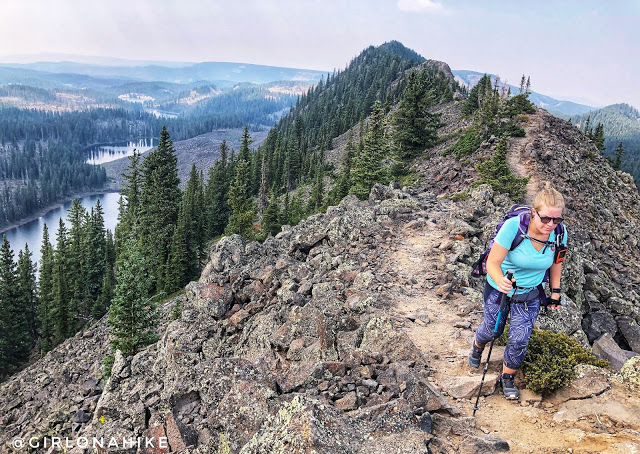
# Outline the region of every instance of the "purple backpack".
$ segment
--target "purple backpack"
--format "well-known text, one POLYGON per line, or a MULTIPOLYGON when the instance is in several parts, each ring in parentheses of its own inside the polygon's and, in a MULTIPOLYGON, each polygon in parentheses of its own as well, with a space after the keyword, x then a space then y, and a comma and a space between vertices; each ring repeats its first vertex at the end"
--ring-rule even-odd
MULTIPOLYGON (((472 266, 471 277, 477 278, 484 277, 487 273, 486 264, 489 253, 494 243, 495 237, 503 225, 507 220, 517 216, 520 218, 518 231, 509 249, 511 251, 518 247, 527 236, 530 219, 531 207, 526 205, 513 205, 496 226, 493 235, 479 258, 472 266)), ((557 248, 562 244, 565 232, 562 223, 555 226, 555 247, 557 248)), ((542 282, 548 281, 549 273, 548 269, 542 282)))

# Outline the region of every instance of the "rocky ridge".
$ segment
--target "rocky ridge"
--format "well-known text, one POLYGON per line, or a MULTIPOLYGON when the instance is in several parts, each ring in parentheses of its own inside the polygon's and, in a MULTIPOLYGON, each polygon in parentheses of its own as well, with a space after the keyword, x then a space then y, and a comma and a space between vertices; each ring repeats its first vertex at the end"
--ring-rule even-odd
MULTIPOLYGON (((574 335, 586 346, 607 332, 625 350, 640 353, 640 296, 638 288, 640 281, 640 249, 638 243, 640 220, 640 199, 632 177, 626 173, 614 170, 591 142, 576 128, 569 123, 552 116, 542 109, 537 109, 536 113, 527 116, 523 124, 527 135, 522 138, 511 138, 509 144, 509 160, 512 171, 519 176, 530 176, 527 202, 531 203, 533 196, 544 181, 549 181, 564 195, 566 202, 565 214, 570 244, 570 252, 563 271, 563 295, 572 309, 573 322, 551 323, 548 327, 574 335)), ((461 196, 461 215, 467 223, 478 231, 482 244, 473 251, 475 257, 484 247, 484 241, 490 236, 497 221, 514 202, 505 197, 499 197, 496 204, 485 205, 485 200, 469 197, 469 188, 480 179, 474 168, 475 163, 489 156, 496 147, 495 137, 486 141, 470 156, 459 161, 443 152, 457 140, 456 132, 466 125, 456 120, 461 117, 461 105, 453 103, 437 107, 445 123, 438 136, 448 138, 427 152, 424 160, 416 165, 417 170, 426 176, 417 191, 430 189, 441 196, 461 196)), ((477 285, 460 276, 463 285, 477 285)))
MULTIPOLYGON (((481 283, 468 280, 469 270, 494 224, 513 202, 485 185, 468 191, 466 199, 454 203, 446 197, 466 190, 478 178, 471 162, 489 154, 496 144, 490 139, 465 163, 439 153, 454 141, 460 105, 453 103, 438 107, 445 124, 439 135, 445 138, 417 168, 425 178, 416 188, 374 186, 368 201, 361 202, 350 196, 324 214, 315 215, 263 242, 247 243, 237 234, 217 242, 199 281, 188 285, 184 295, 166 303, 158 342, 129 359, 117 354, 110 379, 102 376, 100 360, 109 352, 105 320, 94 324, 0 386, 0 452, 18 452, 11 440, 35 436, 43 443, 53 437, 167 437, 169 449, 110 448, 108 452, 179 452, 183 453, 264 452, 503 452, 544 452, 571 447, 576 452, 631 452, 640 436, 639 359, 633 356, 638 323, 638 194, 626 174, 613 171, 574 128, 540 111, 528 117, 527 137, 509 142, 513 171, 533 175, 532 189, 553 168, 553 182, 567 197, 567 216, 572 245, 562 280, 567 307, 539 318, 540 325, 568 333, 586 345, 598 337, 597 346, 620 361, 618 374, 582 369, 575 384, 547 397, 524 394, 520 408, 494 395, 500 361, 496 350, 483 391, 482 410, 472 419, 472 402, 481 378, 466 367, 466 352, 481 315, 481 283), (173 321, 174 305, 179 305, 180 316, 173 321), (629 348, 622 358, 619 344, 629 348)), ((93 452, 76 446, 67 452, 93 452)))
MULTIPOLYGON (((66 342, 0 387, 2 449, 9 449, 14 438, 36 435, 43 444, 46 437, 167 437, 170 450, 112 449, 108 452, 179 452, 183 453, 254 452, 469 452, 499 452, 518 445, 499 437, 500 432, 471 418, 471 401, 481 377, 465 373, 466 349, 482 309, 478 291, 463 284, 480 231, 468 224, 468 209, 428 192, 415 193, 376 185, 368 201, 361 202, 350 196, 324 214, 316 215, 262 243, 247 243, 237 234, 217 242, 199 282, 189 284, 184 295, 165 304, 160 341, 129 359, 117 354, 110 379, 102 376, 99 362, 108 349, 104 320, 66 342), (170 321, 173 304, 180 304, 180 318, 170 321)), ((626 445, 640 427, 640 421, 611 417, 610 429, 618 437, 609 442, 598 439, 598 446, 626 445)), ((631 393, 630 408, 640 409, 629 378, 600 376, 590 377, 607 390, 615 388, 617 393, 631 393)), ((484 185, 473 192, 471 199, 486 208, 507 202, 484 185)), ((488 407, 496 382, 495 363, 483 389, 488 407)), ((566 401, 589 398, 583 389, 566 401)), ((557 412, 553 409, 538 418, 550 418, 557 412)), ((75 446, 69 452, 90 452, 75 446)))

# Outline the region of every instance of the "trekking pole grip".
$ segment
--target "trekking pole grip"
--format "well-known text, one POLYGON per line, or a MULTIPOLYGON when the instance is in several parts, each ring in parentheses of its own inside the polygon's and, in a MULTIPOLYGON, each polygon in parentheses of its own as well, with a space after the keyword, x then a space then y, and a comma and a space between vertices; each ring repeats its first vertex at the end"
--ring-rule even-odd
MULTIPOLYGON (((507 293, 502 293, 501 300, 495 326, 494 327, 494 335, 497 335, 501 319, 503 316, 505 311, 508 298, 507 293)), ((505 276, 511 281, 513 277, 513 270, 508 270, 505 276)))

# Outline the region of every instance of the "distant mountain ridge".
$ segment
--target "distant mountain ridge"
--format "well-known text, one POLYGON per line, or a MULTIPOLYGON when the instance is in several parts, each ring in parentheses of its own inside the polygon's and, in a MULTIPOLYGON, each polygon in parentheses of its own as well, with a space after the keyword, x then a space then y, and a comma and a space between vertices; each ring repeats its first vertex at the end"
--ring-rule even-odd
POLYGON ((327 73, 323 71, 229 62, 213 62, 193 63, 178 67, 157 64, 142 66, 135 65, 129 66, 111 66, 70 62, 41 62, 24 64, 8 63, 1 63, 0 67, 20 70, 37 71, 52 74, 67 74, 82 75, 97 78, 112 78, 125 79, 133 81, 153 81, 185 84, 201 80, 212 82, 222 81, 239 82, 265 83, 282 80, 305 81, 311 83, 316 83, 327 73))
MULTIPOLYGON (((558 100, 546 95, 532 91, 528 99, 537 106, 543 108, 553 114, 559 113, 566 115, 578 115, 595 109, 595 107, 576 103, 570 101, 558 100)), ((466 70, 452 70, 453 74, 455 75, 458 82, 463 83, 471 89, 476 84, 485 73, 466 70)), ((517 94, 520 88, 509 84, 505 85, 511 89, 512 93, 517 94)), ((497 76, 489 74, 494 84, 497 76)))

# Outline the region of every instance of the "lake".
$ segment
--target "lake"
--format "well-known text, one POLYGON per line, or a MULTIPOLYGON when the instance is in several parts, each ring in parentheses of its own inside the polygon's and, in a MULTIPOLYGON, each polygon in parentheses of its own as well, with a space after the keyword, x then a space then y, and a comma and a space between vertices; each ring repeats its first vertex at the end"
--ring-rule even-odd
POLYGON ((89 152, 89 157, 86 162, 89 164, 101 164, 119 159, 124 157, 133 155, 134 150, 137 150, 142 153, 152 148, 157 145, 157 140, 151 139, 141 139, 137 141, 132 141, 114 144, 112 145, 102 145, 91 148, 89 152))
MULTIPOLYGON (((52 209, 43 216, 9 230, 3 233, 9 241, 17 261, 18 251, 24 249, 24 245, 28 244, 30 250, 33 254, 32 261, 37 262, 39 270, 40 253, 44 224, 48 227, 50 240, 55 249, 56 245, 56 234, 58 229, 60 217, 62 218, 69 229, 71 224, 66 220, 67 210, 71 207, 72 201, 67 201, 62 206, 52 209)), ((118 207, 118 203, 121 193, 113 192, 81 197, 81 205, 90 212, 91 208, 95 206, 97 200, 100 200, 104 213, 105 228, 114 232, 117 223, 118 207)))

